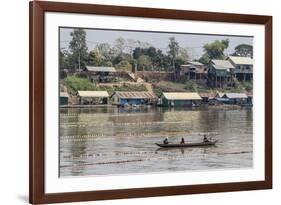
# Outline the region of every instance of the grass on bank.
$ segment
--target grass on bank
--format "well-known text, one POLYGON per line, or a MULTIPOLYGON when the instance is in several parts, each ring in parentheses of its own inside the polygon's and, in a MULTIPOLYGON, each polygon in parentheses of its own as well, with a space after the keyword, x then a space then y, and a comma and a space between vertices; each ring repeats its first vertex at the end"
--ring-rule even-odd
POLYGON ((100 86, 90 81, 89 79, 77 76, 78 75, 71 75, 73 76, 68 76, 62 80, 62 82, 67 88, 69 93, 74 96, 75 95, 77 95, 78 90, 97 91, 107 91, 109 94, 110 95, 114 93, 116 91, 147 91, 146 87, 143 85, 134 85, 127 83, 123 83, 117 86, 118 85, 110 86, 104 86, 106 85, 100 86))
POLYGON ((155 93, 157 96, 161 96, 162 92, 196 92, 200 93, 221 92, 223 93, 228 92, 235 92, 240 93, 247 92, 251 92, 253 88, 253 86, 251 82, 236 82, 236 86, 231 88, 211 88, 205 85, 198 84, 194 82, 190 81, 187 81, 183 83, 174 82, 170 81, 161 81, 153 84, 153 88, 155 93))

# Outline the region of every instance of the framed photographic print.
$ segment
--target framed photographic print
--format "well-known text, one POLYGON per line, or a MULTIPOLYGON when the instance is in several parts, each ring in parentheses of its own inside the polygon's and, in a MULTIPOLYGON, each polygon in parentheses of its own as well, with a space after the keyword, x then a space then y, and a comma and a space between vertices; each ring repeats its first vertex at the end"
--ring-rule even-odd
POLYGON ((35 1, 30 3, 30 203, 34 204, 174 195, 264 189, 271 189, 272 182, 272 16, 266 16, 160 9, 35 1))

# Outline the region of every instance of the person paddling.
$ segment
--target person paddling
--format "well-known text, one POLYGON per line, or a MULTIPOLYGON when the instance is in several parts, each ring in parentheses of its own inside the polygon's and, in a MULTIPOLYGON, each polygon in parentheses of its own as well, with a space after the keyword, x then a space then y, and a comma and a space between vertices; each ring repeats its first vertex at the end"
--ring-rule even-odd
POLYGON ((206 135, 204 135, 203 142, 208 143, 206 142, 210 142, 209 141, 206 135))
POLYGON ((169 142, 168 141, 168 137, 166 137, 163 142, 164 144, 168 144, 169 142))
POLYGON ((180 144, 185 144, 185 142, 184 138, 181 138, 181 140, 180 144))

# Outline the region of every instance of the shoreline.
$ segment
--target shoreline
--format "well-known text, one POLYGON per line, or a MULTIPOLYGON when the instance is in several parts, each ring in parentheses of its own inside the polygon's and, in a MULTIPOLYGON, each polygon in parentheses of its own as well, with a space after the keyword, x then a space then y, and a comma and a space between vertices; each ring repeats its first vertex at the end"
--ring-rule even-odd
POLYGON ((194 107, 190 106, 177 106, 173 107, 157 106, 149 105, 148 107, 147 105, 141 106, 135 106, 137 107, 131 106, 127 106, 123 107, 118 105, 110 104, 106 105, 60 105, 59 108, 112 108, 116 107, 125 108, 165 108, 169 109, 178 108, 194 108, 192 109, 201 108, 251 108, 254 106, 247 106, 232 104, 227 104, 213 105, 203 104, 199 106, 194 107))

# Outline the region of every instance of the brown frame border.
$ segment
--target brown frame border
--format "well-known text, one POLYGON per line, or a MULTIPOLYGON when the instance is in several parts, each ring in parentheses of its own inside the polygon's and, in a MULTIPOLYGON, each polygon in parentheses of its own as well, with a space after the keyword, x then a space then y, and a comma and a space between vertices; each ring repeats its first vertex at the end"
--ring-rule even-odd
POLYGON ((268 16, 237 14, 175 10, 148 8, 126 7, 85 4, 39 1, 34 1, 29 3, 29 21, 30 27, 29 34, 29 68, 29 90, 30 94, 29 101, 29 130, 30 134, 29 139, 29 202, 33 204, 98 200, 129 198, 192 194, 203 193, 266 189, 272 189, 272 16, 268 16), (265 25, 265 148, 265 181, 260 181, 226 183, 197 185, 193 185, 145 188, 112 190, 63 193, 46 194, 44 191, 44 100, 45 96, 44 89, 44 12, 59 12, 108 15, 119 16, 144 17, 168 19, 196 20, 201 21, 219 22, 242 23, 265 25))

